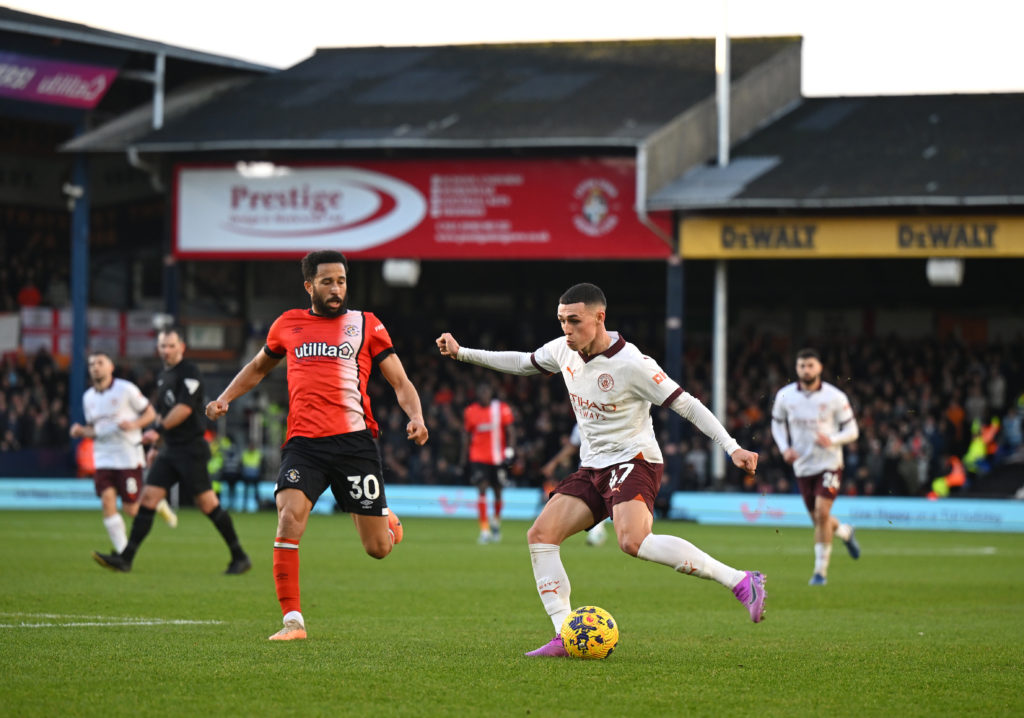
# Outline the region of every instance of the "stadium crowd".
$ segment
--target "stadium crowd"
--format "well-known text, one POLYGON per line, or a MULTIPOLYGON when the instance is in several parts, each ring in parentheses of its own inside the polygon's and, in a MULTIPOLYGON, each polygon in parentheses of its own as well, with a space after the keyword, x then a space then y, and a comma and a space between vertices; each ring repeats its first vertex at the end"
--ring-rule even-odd
MULTIPOLYGON (((1023 461, 1021 414, 1024 398, 1024 337, 974 348, 956 341, 908 340, 891 337, 819 344, 825 368, 824 378, 848 393, 860 426, 860 439, 846 448, 845 492, 851 494, 922 495, 929 491, 933 480, 950 472, 950 460, 961 459, 970 477, 982 476, 1000 461, 1023 461)), ((435 361, 431 356, 410 359, 410 373, 423 399, 432 441, 412 451, 403 438, 401 412, 384 401, 376 403, 380 424, 389 429, 382 444, 385 460, 399 481, 422 483, 460 483, 461 411, 472 399, 473 386, 488 381, 515 411, 520 439, 509 472, 519 485, 540 485, 540 469, 568 440, 574 419, 560 383, 542 378, 495 375, 477 367, 435 361)), ((729 350, 727 426, 742 446, 761 453, 758 475, 753 481, 730 466, 722 488, 776 492, 794 491, 789 472, 771 438, 770 408, 777 389, 794 379, 794 348, 778 338, 765 335, 733 343, 729 350)), ((709 440, 684 421, 681 441, 674 446, 668 439, 668 410, 655 410, 655 421, 668 462, 679 462, 680 478, 672 490, 700 490, 717 488, 711 478, 709 440)), ((710 350, 694 345, 675 374, 687 391, 710 404, 710 350)), ((562 476, 573 470, 571 463, 559 468, 562 476)))
POLYGON ((68 264, 61 262, 52 262, 54 256, 66 256, 68 252, 68 221, 66 213, 41 211, 7 206, 0 208, 0 278, 0 312, 13 312, 22 307, 43 305, 60 307, 67 304, 69 296, 68 264))
MULTIPOLYGON (((817 343, 825 367, 824 378, 848 393, 860 427, 860 439, 846 448, 845 494, 924 495, 934 480, 949 473, 959 461, 971 483, 1003 461, 1024 462, 1021 416, 1024 411, 1024 338, 972 347, 956 341, 889 338, 817 343)), ((406 441, 404 414, 388 395, 385 381, 373 374, 369 390, 382 432, 380 445, 391 483, 464 484, 462 411, 473 399, 474 387, 486 381, 515 411, 518 439, 508 472, 518 486, 540 486, 544 480, 540 469, 567 442, 575 420, 561 382, 535 376, 523 377, 496 374, 474 366, 445 362, 427 349, 403 351, 402 357, 421 396, 431 440, 420 448, 406 441)), ((668 440, 668 410, 654 410, 655 422, 668 462, 679 468, 670 490, 730 489, 769 492, 793 491, 789 468, 781 459, 770 433, 771 403, 778 388, 794 379, 792 348, 781 338, 765 335, 734 342, 729 346, 727 427, 743 446, 761 453, 758 475, 752 480, 731 467, 721 486, 711 479, 711 445, 685 421, 677 445, 668 440)), ((69 446, 68 375, 44 349, 30 357, 7 355, 0 362, 0 451, 69 446)), ((684 365, 673 373, 690 393, 710 404, 710 353, 705 346, 689 345, 684 365)), ((147 368, 122 367, 117 373, 137 383, 148 395, 153 387, 153 372, 147 368)), ((569 460, 556 471, 562 477, 575 467, 569 460)))
POLYGON ((62 447, 67 445, 70 422, 67 407, 68 384, 66 371, 61 370, 48 352, 41 350, 32 357, 19 359, 14 355, 5 355, 0 361, 0 451, 16 451, 21 449, 62 447))

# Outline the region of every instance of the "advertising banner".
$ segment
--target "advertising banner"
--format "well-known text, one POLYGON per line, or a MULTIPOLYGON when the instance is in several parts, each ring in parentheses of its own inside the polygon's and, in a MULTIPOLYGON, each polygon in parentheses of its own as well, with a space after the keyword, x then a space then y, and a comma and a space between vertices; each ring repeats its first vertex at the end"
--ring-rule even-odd
POLYGON ((686 218, 680 222, 680 254, 687 259, 717 259, 872 258, 921 258, 944 257, 962 258, 1003 257, 1024 257, 1024 217, 953 216, 931 217, 865 217, 776 217, 686 218))
POLYGON ((0 52, 0 96, 26 101, 90 109, 97 105, 111 86, 118 73, 118 69, 59 60, 55 60, 7 52, 0 52))
MULTIPOLYGON (((933 501, 915 497, 893 497, 841 496, 832 515, 859 528, 953 531, 1024 532, 1024 502, 1002 499, 974 499, 958 498, 933 501)), ((676 492, 672 495, 669 518, 706 524, 812 528, 812 524, 800 495, 787 494, 676 492)))
MULTIPOLYGON (((859 529, 955 531, 1014 533, 1024 533, 1024 503, 1007 499, 944 499, 936 501, 911 497, 844 497, 835 505, 844 507, 834 514, 841 520, 852 523, 859 529)), ((711 525, 721 525, 800 528, 810 532, 812 523, 799 496, 743 493, 674 492, 668 518, 711 525)), ((0 478, 0 509, 89 509, 100 506, 91 480, 65 479, 0 478)), ((473 521, 477 518, 477 493, 474 487, 389 484, 387 488, 388 505, 402 517, 452 518, 473 521)), ((533 520, 545 504, 540 488, 506 488, 503 518, 510 520, 533 520)), ((259 505, 273 506, 275 484, 269 480, 258 484, 259 505)), ((313 509, 314 514, 336 513, 336 502, 330 492, 325 492, 313 509)))
POLYGON ((668 257, 671 248, 638 220, 635 210, 635 162, 629 158, 600 159, 412 160, 326 164, 278 165, 267 163, 207 166, 183 165, 176 167, 174 192, 175 254, 185 259, 258 258, 295 258, 315 249, 334 249, 359 258, 475 259, 606 258, 651 259, 668 257))

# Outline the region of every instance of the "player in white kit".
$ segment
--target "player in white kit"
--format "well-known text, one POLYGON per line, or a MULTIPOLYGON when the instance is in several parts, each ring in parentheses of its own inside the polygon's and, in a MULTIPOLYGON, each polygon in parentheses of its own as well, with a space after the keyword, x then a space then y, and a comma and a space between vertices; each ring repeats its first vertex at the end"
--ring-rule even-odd
POLYGON ((566 656, 559 635, 563 621, 571 610, 569 580, 560 558, 560 546, 568 537, 591 527, 611 514, 620 549, 630 555, 669 566, 682 573, 713 580, 730 589, 747 609, 752 621, 759 622, 764 614, 765 578, 760 572, 738 570, 721 563, 680 537, 652 533, 653 509, 663 470, 663 457, 654 432, 650 411, 652 404, 672 408, 721 445, 735 465, 753 474, 757 465, 757 453, 743 450, 708 409, 686 392, 653 360, 605 325, 607 303, 603 292, 593 284, 578 284, 561 295, 556 315, 564 334, 531 353, 508 351, 495 352, 461 347, 449 332, 436 339, 441 355, 515 375, 562 374, 582 437, 580 468, 559 484, 527 534, 538 594, 555 628, 555 638, 527 656, 566 656))
POLYGON ((809 585, 826 585, 833 535, 844 541, 852 558, 859 559, 860 551, 853 526, 839 522, 830 512, 841 485, 844 461, 842 446, 858 439, 859 430, 846 394, 835 386, 821 379, 823 366, 815 349, 806 348, 797 352, 796 367, 798 381, 787 385, 778 391, 772 410, 772 434, 784 460, 792 465, 805 505, 813 520, 815 563, 809 585))
MULTIPOLYGON (((101 500, 103 522, 115 550, 119 552, 127 545, 126 527, 117 507, 117 499, 121 498, 124 510, 131 516, 136 515, 143 481, 144 452, 142 446, 142 429, 156 419, 155 409, 134 383, 113 376, 114 366, 112 359, 104 352, 94 351, 87 357, 88 369, 92 386, 84 393, 83 402, 85 424, 74 423, 70 428, 71 438, 93 438, 93 450, 95 470, 94 483, 97 495, 101 500)), ((166 503, 157 509, 172 526, 176 525, 177 518, 166 503)))

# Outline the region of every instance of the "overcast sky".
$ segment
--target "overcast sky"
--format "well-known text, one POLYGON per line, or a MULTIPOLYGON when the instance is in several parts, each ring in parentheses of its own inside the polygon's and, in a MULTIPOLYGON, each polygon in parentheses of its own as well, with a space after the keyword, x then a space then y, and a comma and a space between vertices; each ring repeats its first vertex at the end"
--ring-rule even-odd
POLYGON ((165 0, 141 3, 136 0, 0 0, 9 7, 179 46, 283 68, 298 63, 319 47, 568 40, 714 37, 723 23, 734 36, 803 35, 803 93, 808 96, 1024 91, 1024 65, 1021 48, 1024 8, 1023 0, 974 0, 952 3, 918 0, 862 0, 855 2, 820 0, 519 0, 513 3, 495 3, 478 0, 248 0, 165 0))

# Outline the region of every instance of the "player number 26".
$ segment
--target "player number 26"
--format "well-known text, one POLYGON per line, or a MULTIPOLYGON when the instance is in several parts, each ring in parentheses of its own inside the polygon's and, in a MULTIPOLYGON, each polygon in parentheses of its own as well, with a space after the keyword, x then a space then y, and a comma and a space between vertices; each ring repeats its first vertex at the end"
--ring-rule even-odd
POLYGON ((350 484, 350 495, 355 501, 363 498, 376 499, 380 494, 380 484, 378 478, 371 474, 364 477, 356 476, 350 476, 346 477, 350 484))
POLYGON ((832 490, 838 490, 840 483, 839 476, 836 472, 826 471, 823 475, 822 483, 824 488, 832 490))

